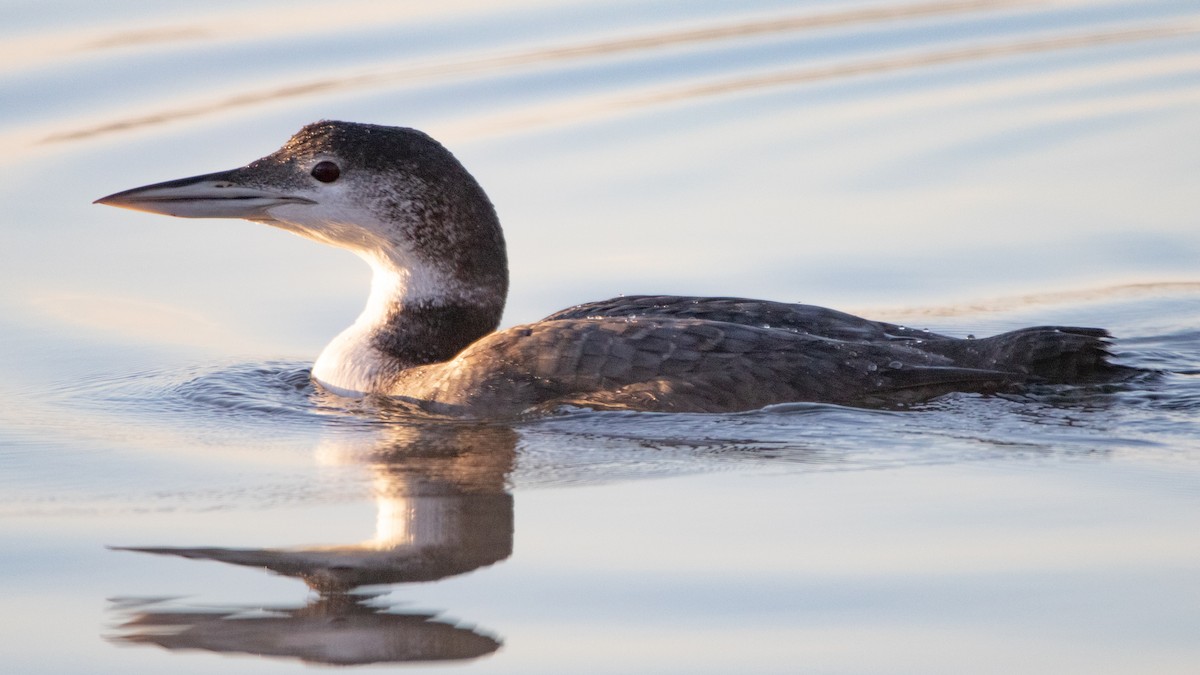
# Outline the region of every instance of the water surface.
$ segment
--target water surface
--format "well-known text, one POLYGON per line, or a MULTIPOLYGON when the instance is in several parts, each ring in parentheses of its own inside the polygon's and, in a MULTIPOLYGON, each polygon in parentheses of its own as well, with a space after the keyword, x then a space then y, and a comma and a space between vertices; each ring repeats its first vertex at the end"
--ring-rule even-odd
POLYGON ((0 515, 3 671, 20 673, 291 672, 316 663, 499 672, 1192 672, 1200 658, 1200 276, 1200 198, 1200 9, 1185 1, 572 2, 315 3, 85 3, 7 2, 0 25, 0 137, 8 157, 0 232, 0 515), (252 223, 174 220, 91 206, 92 199, 130 186, 237 166, 273 150, 301 125, 322 118, 417 126, 448 144, 487 189, 507 230, 513 280, 505 324, 534 320, 568 305, 624 293, 722 294, 814 302, 965 337, 1042 323, 1107 326, 1119 361, 1159 372, 1118 387, 1041 388, 1022 396, 952 395, 911 410, 880 411, 800 403, 729 416, 571 411, 502 425, 426 419, 385 401, 347 401, 313 389, 306 370, 317 353, 361 308, 369 277, 356 258, 252 223))

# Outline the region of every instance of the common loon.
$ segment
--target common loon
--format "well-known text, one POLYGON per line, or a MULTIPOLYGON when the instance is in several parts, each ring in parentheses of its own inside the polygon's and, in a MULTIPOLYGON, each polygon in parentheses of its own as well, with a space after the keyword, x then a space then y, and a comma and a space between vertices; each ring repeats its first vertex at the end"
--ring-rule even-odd
POLYGON ((531 409, 566 405, 652 411, 732 412, 787 402, 821 402, 865 406, 908 404, 948 393, 1011 390, 1032 383, 1076 383, 1108 379, 1126 369, 1108 362, 1108 332, 1097 328, 1031 327, 981 339, 959 339, 808 305, 724 297, 630 296, 574 306, 537 322, 497 331, 509 286, 505 244, 496 212, 481 187, 449 151, 428 135, 413 129, 323 120, 304 127, 279 150, 244 167, 136 188, 98 199, 97 203, 181 217, 242 218, 267 224, 356 253, 374 269, 370 295, 364 312, 321 352, 311 375, 322 387, 345 396, 378 394, 403 398, 433 412, 483 417, 516 415, 531 409))

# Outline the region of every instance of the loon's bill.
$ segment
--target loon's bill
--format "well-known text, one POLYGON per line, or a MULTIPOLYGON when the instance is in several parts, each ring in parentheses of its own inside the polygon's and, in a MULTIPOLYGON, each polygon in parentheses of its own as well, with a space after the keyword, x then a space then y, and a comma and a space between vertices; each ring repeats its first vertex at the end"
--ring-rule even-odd
POLYGON ((113 194, 99 199, 95 203, 172 216, 195 218, 252 218, 265 216, 267 209, 287 203, 312 204, 316 202, 301 196, 289 195, 279 191, 255 186, 240 176, 247 169, 237 169, 154 184, 113 194))

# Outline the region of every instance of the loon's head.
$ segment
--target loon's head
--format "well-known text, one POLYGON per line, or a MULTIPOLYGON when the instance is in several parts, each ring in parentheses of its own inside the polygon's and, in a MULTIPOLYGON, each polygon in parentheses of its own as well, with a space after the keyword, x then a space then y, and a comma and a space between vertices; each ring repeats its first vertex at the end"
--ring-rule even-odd
POLYGON ((96 203, 174 216, 200 218, 240 218, 266 223, 324 243, 354 251, 375 266, 403 276, 419 295, 447 296, 499 295, 501 304, 507 289, 507 266, 504 241, 494 209, 480 186, 449 151, 424 133, 412 129, 323 120, 302 128, 280 150, 240 168, 135 188, 100 198, 96 203))

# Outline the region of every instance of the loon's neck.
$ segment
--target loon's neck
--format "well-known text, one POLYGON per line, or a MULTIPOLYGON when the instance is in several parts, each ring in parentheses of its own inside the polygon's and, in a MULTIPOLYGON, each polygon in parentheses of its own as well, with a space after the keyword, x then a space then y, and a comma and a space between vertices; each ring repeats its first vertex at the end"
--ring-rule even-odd
POLYGON ((336 337, 323 351, 313 366, 312 375, 320 384, 338 394, 352 396, 370 393, 391 393, 389 387, 403 371, 418 366, 450 360, 467 346, 495 330, 502 315, 507 279, 500 280, 441 269, 436 265, 426 265, 405 261, 401 264, 382 255, 359 253, 373 268, 371 290, 366 306, 355 322, 336 337))

